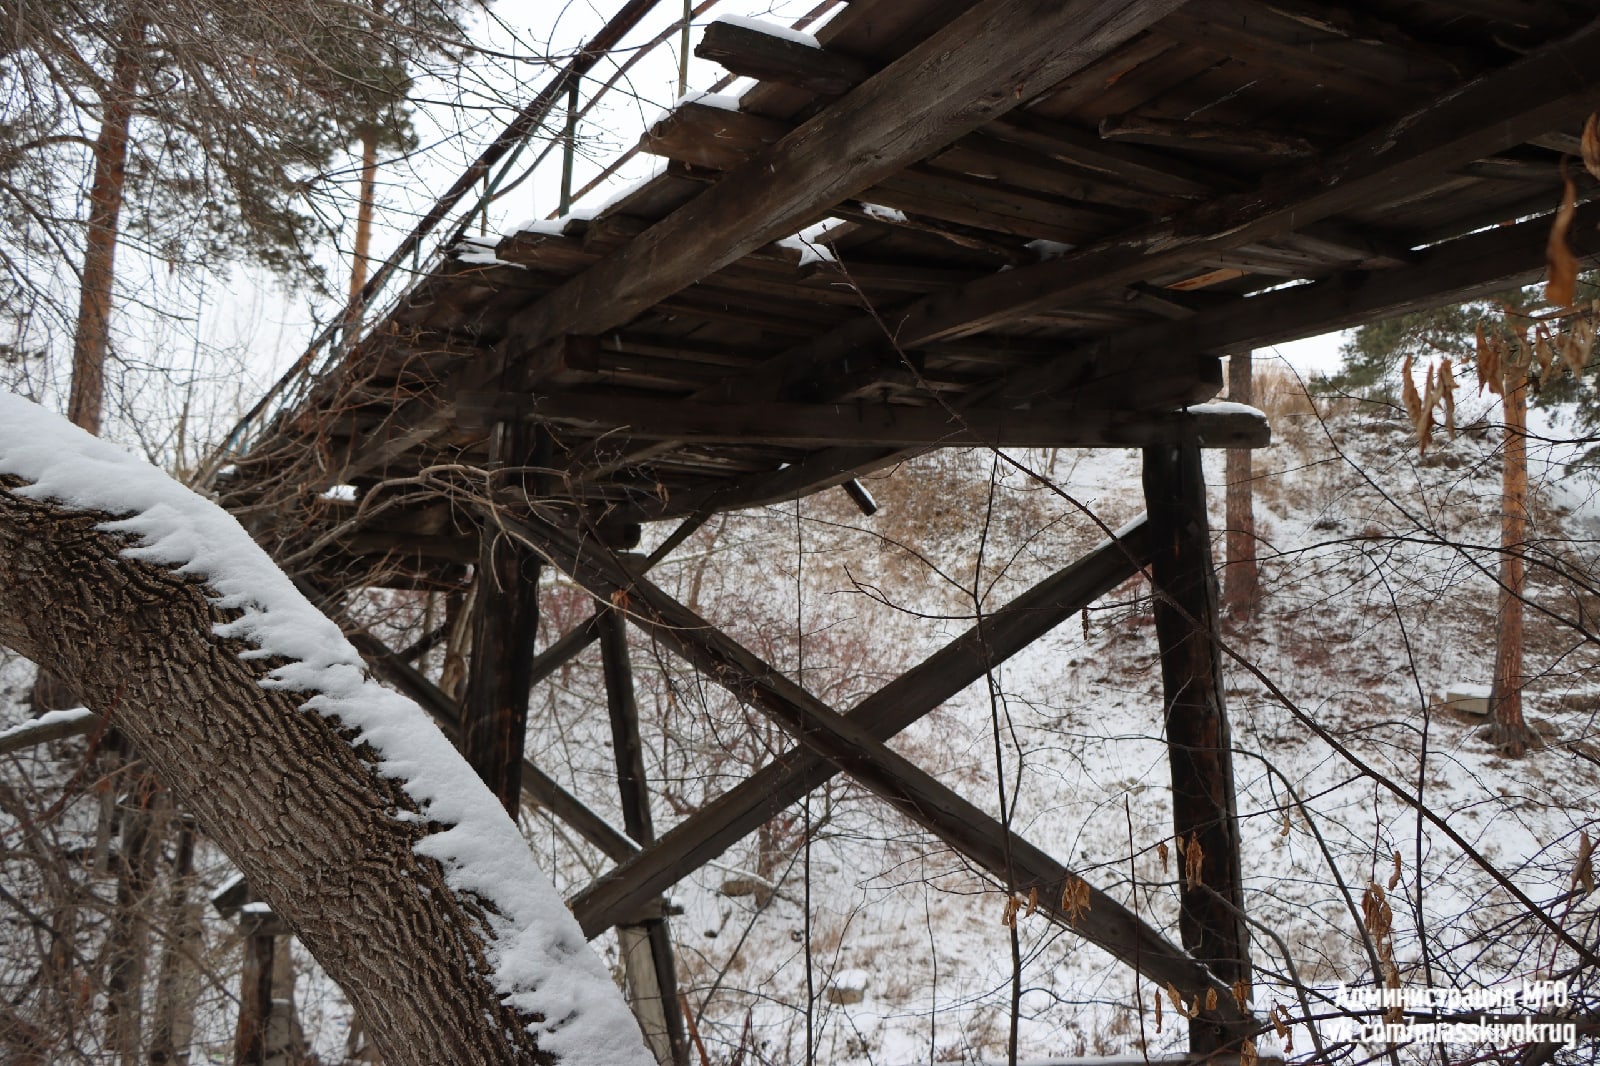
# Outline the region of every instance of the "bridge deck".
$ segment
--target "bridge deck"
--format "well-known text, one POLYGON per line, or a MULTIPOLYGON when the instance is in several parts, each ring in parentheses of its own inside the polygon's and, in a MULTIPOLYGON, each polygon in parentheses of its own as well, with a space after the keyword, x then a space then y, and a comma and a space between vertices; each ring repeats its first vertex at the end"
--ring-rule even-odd
MULTIPOLYGON (((1024 3, 1021 0, 856 2, 826 25, 818 48, 739 23, 718 23, 705 32, 701 52, 757 81, 732 110, 724 98, 683 102, 644 134, 644 149, 667 159, 665 173, 593 214, 458 248, 254 443, 226 485, 234 506, 272 517, 288 542, 349 519, 348 501, 306 501, 340 483, 358 494, 427 470, 486 464, 494 424, 533 422, 548 431, 541 495, 571 499, 586 521, 625 526, 809 494, 933 446, 1142 444, 1184 438, 1211 445, 1258 445, 1266 439, 1260 420, 1224 411, 1183 412, 1221 388, 1219 356, 1531 280, 1543 267, 1549 220, 1483 228, 1553 211, 1561 196, 1564 153, 1576 153, 1585 117, 1599 105, 1600 32, 1582 3, 1380 0, 1353 5, 1225 0, 1024 3)), ((410 553, 415 580, 447 580, 476 550, 447 505, 390 506, 379 526, 342 530, 345 551, 410 553)), ((1568 165, 1582 199, 1594 190, 1581 166, 1568 165)))

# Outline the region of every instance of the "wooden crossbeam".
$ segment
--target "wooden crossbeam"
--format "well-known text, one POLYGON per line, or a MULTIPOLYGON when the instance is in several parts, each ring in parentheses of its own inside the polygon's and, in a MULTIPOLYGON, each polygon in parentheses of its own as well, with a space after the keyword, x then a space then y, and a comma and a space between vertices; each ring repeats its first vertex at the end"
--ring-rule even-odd
POLYGON ((883 744, 859 720, 841 715, 643 577, 630 573, 620 561, 575 538, 535 513, 524 519, 502 516, 505 525, 592 594, 608 602, 626 596, 629 618, 706 675, 789 730, 802 744, 863 784, 907 818, 931 832, 1017 892, 1028 894, 1037 888, 1041 909, 1143 974, 1193 994, 1216 990, 1216 1016, 1233 1025, 1247 1021, 1229 987, 1111 897, 1089 885, 1090 911, 1073 917, 1060 903, 1073 875, 1050 857, 883 744))
MULTIPOLYGON (((1149 559, 1151 547, 1147 524, 1140 521, 980 620, 960 636, 859 703, 847 715, 881 741, 889 739, 1072 616, 1140 571, 1149 559)), ((595 936, 637 912, 692 870, 700 868, 839 771, 822 757, 800 747, 778 755, 771 763, 675 826, 655 845, 606 874, 571 900, 572 909, 588 935, 595 936)))
POLYGON ((674 398, 648 399, 568 392, 542 396, 470 393, 457 397, 458 420, 465 424, 475 417, 504 417, 520 411, 527 417, 611 433, 608 442, 660 440, 761 444, 813 448, 840 445, 911 447, 1045 447, 1138 446, 1160 442, 1192 441, 1204 447, 1266 447, 1271 431, 1263 414, 1232 409, 1147 412, 1087 410, 1073 408, 981 409, 955 413, 938 406, 916 407, 859 402, 851 403, 730 405, 699 403, 674 398))
POLYGON ((925 299, 889 323, 902 345, 911 346, 979 330, 1113 286, 1135 282, 1167 267, 1184 265, 1211 252, 1240 247, 1373 202, 1417 182, 1523 143, 1588 111, 1600 71, 1593 58, 1600 49, 1600 19, 1576 32, 1437 99, 1334 152, 1264 179, 1259 187, 1235 193, 1052 260, 983 278, 925 299))
POLYGON ((833 205, 1019 105, 1024 99, 1100 58, 1181 5, 1181 0, 983 0, 765 151, 615 253, 513 318, 504 347, 508 353, 524 353, 563 333, 594 334, 619 326, 662 300, 768 242, 797 231, 833 205))
MULTIPOLYGON (((1352 271, 1315 283, 1228 302, 1183 319, 1125 331, 1062 354, 996 388, 996 392, 1020 398, 1043 392, 1068 379, 1094 351, 1109 359, 1136 360, 1149 351, 1217 351, 1246 350, 1328 332, 1429 307, 1466 300, 1536 279, 1544 269, 1550 221, 1547 216, 1438 244, 1417 254, 1412 266, 1390 270, 1352 271)), ((675 509, 737 509, 801 497, 909 458, 918 451, 839 447, 824 449, 774 474, 754 475, 678 496, 672 502, 675 509)), ((1600 256, 1600 205, 1581 204, 1570 234, 1580 257, 1600 256)))
MULTIPOLYGON (((1181 937, 1185 948, 1226 982, 1249 981, 1250 972, 1230 727, 1226 713, 1218 636, 1218 607, 1200 450, 1189 446, 1159 446, 1145 449, 1143 480, 1154 545, 1151 572, 1164 693, 1166 741, 1171 770, 1174 829, 1184 875, 1179 884, 1181 937)), ((1190 1051, 1203 1054, 1234 1046, 1249 1034, 1218 1025, 1215 1019, 1194 1019, 1190 1026, 1190 1051)))
POLYGON ((714 22, 707 26, 694 51, 695 56, 718 63, 731 72, 743 77, 775 81, 826 96, 842 95, 871 75, 871 68, 860 62, 826 49, 813 47, 742 24, 725 22, 714 22))

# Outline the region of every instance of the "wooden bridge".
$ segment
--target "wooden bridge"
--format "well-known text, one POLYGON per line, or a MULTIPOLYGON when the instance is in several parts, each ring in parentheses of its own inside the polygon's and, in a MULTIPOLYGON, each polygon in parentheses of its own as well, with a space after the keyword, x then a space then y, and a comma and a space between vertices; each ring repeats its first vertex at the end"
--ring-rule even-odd
POLYGON ((375 668, 431 708, 508 806, 526 799, 566 823, 616 864, 571 901, 590 935, 619 926, 641 1016, 662 1060, 686 1060, 661 894, 833 774, 846 773, 1004 884, 1154 981, 1215 1002, 1190 1023, 1193 1052, 1233 1048, 1259 1027, 1231 990, 1251 977, 1200 449, 1267 444, 1261 415, 1217 405, 1223 356, 1525 283, 1540 276, 1565 173, 1577 182, 1576 252, 1592 251, 1599 215, 1577 155, 1586 117, 1600 106, 1600 28, 1591 5, 1559 0, 855 0, 809 41, 735 20, 708 26, 696 50, 757 84, 737 100, 687 99, 643 134, 642 149, 668 160, 663 174, 598 211, 488 241, 460 242, 324 361, 300 367, 281 400, 251 418, 213 487, 299 580, 328 599, 362 586, 473 593, 471 610, 404 651, 358 633, 375 668), (651 583, 646 572, 712 515, 841 488, 872 513, 856 478, 932 448, 1143 447, 1148 518, 1061 571, 853 708, 832 708, 651 583), (884 743, 1088 603, 1148 567, 1155 584, 1176 832, 1202 843, 1204 872, 1184 886, 1179 944, 1095 889, 1088 911, 1068 915, 1060 902, 1071 872, 884 743), (795 746, 709 806, 655 835, 623 628, 634 624, 793 733, 795 746), (595 641, 604 659, 624 828, 619 832, 523 755, 530 688, 595 641), (555 566, 595 596, 595 616, 535 655, 539 573, 555 566), (411 664, 452 629, 470 628, 470 669, 461 702, 411 664), (647 558, 632 554, 645 524, 676 523, 647 558))

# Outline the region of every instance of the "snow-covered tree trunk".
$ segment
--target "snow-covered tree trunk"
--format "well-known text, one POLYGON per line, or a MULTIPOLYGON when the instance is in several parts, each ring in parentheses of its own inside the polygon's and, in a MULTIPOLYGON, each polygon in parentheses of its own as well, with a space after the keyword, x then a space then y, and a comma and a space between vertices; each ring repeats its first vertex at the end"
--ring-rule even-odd
POLYGON ((356 1004, 387 1064, 649 1062, 619 992, 531 858, 510 819, 414 704, 372 685, 335 626, 315 614, 229 517, 149 467, 22 401, 0 393, 0 642, 73 681, 89 706, 108 717, 356 1004))

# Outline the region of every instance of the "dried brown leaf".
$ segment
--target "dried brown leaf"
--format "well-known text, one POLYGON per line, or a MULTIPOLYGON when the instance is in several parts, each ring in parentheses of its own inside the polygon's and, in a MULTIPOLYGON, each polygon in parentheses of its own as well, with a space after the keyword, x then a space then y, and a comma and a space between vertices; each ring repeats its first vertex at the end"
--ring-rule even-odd
POLYGON ((1250 986, 1242 978, 1232 984, 1232 995, 1241 1011, 1248 1011, 1250 994, 1250 986))
POLYGON ((1163 873, 1168 869, 1169 861, 1169 848, 1165 841, 1158 842, 1157 851, 1163 873))
POLYGON ((1405 358, 1402 368, 1402 399, 1409 419, 1413 426, 1418 425, 1422 412, 1422 402, 1421 397, 1417 390, 1413 376, 1413 362, 1409 353, 1405 358))
POLYGON ((1387 886, 1388 891, 1392 892, 1400 882, 1402 870, 1402 860, 1399 851, 1395 851, 1392 856, 1393 869, 1387 882, 1387 886))
POLYGON ((1455 394, 1458 384, 1453 374, 1452 361, 1447 357, 1442 360, 1440 371, 1440 383, 1446 428, 1452 440, 1456 435, 1455 410, 1455 394))
POLYGON ((1496 331, 1491 330, 1487 337, 1486 344, 1487 360, 1480 363, 1479 370, 1480 379, 1493 395, 1504 396, 1505 365, 1507 350, 1506 340, 1496 331))
POLYGON ((1572 877, 1572 888, 1582 888, 1585 896, 1591 894, 1595 887, 1595 873, 1593 863, 1593 843, 1585 830, 1580 833, 1579 844, 1572 877))
POLYGON ((1190 889, 1199 888, 1203 883, 1203 868, 1204 852, 1197 836, 1190 839, 1185 855, 1185 880, 1190 889))
POLYGON ((1600 179, 1600 116, 1592 113, 1586 121, 1581 138, 1581 155, 1585 167, 1595 178, 1600 179))
POLYGON ((1555 360, 1556 356, 1551 335, 1547 327, 1541 324, 1535 329, 1535 360, 1541 380, 1548 373, 1555 360))
POLYGON ((1547 244, 1547 265, 1549 276, 1545 291, 1545 301, 1560 307, 1570 306, 1575 300, 1579 264, 1568 243, 1568 235, 1576 210, 1576 186, 1570 178, 1565 178, 1563 196, 1552 226, 1547 244))

